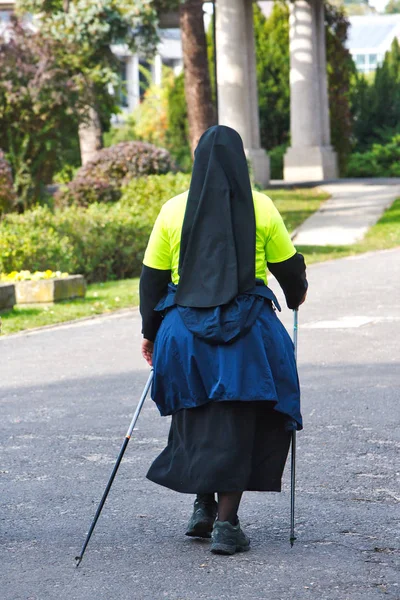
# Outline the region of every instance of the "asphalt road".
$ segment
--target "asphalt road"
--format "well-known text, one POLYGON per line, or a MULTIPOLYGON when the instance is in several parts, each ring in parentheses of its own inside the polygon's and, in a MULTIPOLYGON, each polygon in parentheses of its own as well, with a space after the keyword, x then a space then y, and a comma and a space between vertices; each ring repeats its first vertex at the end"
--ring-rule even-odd
MULTIPOLYGON (((310 290, 307 304, 300 310, 299 359, 305 429, 298 435, 297 540, 292 550, 289 543, 289 468, 285 474, 284 490, 281 494, 247 493, 240 511, 241 520, 252 540, 252 552, 231 557, 213 556, 208 552, 208 543, 189 539, 183 535, 193 499, 159 487, 144 479, 150 462, 164 446, 169 421, 160 417, 152 402, 148 400, 81 567, 73 565, 107 480, 148 373, 139 353, 140 327, 138 312, 0 339, 1 460, 0 467, 0 600, 187 600, 264 599, 367 600, 400 598, 398 561, 400 501, 398 474, 400 370, 400 249, 316 265, 309 269, 310 290)), ((282 317, 290 329, 292 316, 286 308, 282 317)))

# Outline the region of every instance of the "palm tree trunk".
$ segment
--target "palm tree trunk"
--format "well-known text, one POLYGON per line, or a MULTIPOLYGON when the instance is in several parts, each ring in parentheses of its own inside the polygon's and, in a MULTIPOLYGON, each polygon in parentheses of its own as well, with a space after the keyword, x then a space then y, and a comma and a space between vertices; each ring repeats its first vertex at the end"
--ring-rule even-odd
POLYGON ((182 39, 185 85, 185 93, 188 111, 189 131, 192 155, 203 132, 215 123, 215 113, 212 98, 207 52, 207 47, 203 16, 203 0, 186 0, 180 7, 180 24, 182 39))

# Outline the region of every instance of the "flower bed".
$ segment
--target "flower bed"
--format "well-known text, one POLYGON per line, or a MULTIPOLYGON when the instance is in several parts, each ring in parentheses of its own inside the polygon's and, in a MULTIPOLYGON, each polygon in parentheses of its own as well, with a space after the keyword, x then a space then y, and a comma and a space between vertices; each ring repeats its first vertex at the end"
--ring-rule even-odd
POLYGON ((28 271, 13 272, 7 275, 1 275, 0 280, 3 282, 0 286, 3 289, 4 305, 8 296, 8 306, 2 306, 0 303, 0 308, 11 308, 11 292, 7 292, 6 288, 14 288, 14 304, 51 303, 63 300, 80 297, 84 297, 86 293, 86 283, 85 278, 81 275, 71 275, 57 271, 45 270, 47 271, 32 273, 28 271))
POLYGON ((48 269, 45 271, 36 271, 33 273, 28 270, 23 270, 18 272, 14 271, 8 274, 0 274, 0 282, 7 282, 30 281, 35 281, 53 279, 58 278, 65 278, 70 275, 67 273, 63 273, 60 271, 53 271, 48 269))

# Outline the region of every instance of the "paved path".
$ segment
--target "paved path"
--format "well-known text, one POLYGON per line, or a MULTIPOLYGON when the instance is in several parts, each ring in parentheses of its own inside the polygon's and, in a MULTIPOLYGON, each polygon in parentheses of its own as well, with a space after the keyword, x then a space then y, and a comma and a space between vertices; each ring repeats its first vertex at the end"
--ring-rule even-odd
POLYGON ((362 179, 358 180, 343 180, 320 186, 321 189, 331 194, 331 198, 323 204, 322 208, 306 220, 298 229, 294 239, 295 245, 315 245, 319 246, 332 245, 350 245, 362 239, 369 228, 377 222, 385 210, 392 204, 395 199, 400 197, 400 179, 362 179))
MULTIPOLYGON (((193 499, 154 485, 145 479, 146 469, 165 443, 169 420, 160 418, 154 406, 148 401, 81 567, 75 570, 73 558, 80 547, 112 467, 148 372, 139 355, 140 326, 138 313, 0 339, 1 462, 0 467, 0 600, 357 600, 400 599, 400 588, 396 560, 398 556, 399 488, 396 480, 399 440, 400 249, 311 266, 309 302, 300 311, 299 356, 305 430, 298 435, 298 491, 296 527, 298 539, 292 550, 289 544, 289 469, 285 475, 283 494, 246 493, 241 512, 242 521, 252 540, 252 552, 232 557, 211 556, 208 543, 187 539, 183 534, 193 499)), ((286 309, 282 318, 289 328, 293 317, 286 309)))

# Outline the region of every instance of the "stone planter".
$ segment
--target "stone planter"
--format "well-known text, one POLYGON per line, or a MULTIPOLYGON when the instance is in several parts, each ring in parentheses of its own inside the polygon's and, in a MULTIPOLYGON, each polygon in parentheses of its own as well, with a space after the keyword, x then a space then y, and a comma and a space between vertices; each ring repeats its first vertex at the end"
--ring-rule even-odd
POLYGON ((15 286, 14 283, 0 283, 0 311, 7 309, 12 309, 16 302, 15 286))
POLYGON ((81 275, 73 275, 63 278, 58 278, 33 281, 32 280, 15 282, 15 294, 17 304, 46 303, 56 302, 62 300, 85 296, 86 290, 86 283, 85 278, 81 275))

